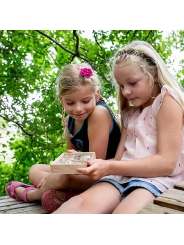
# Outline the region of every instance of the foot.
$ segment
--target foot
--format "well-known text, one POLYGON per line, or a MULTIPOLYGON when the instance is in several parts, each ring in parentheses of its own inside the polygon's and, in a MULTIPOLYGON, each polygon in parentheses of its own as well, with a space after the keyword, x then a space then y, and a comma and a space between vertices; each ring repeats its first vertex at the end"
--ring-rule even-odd
MULTIPOLYGON (((23 199, 23 192, 24 192, 26 188, 22 187, 18 187, 15 189, 15 193, 19 200, 25 201, 23 199)), ((34 190, 29 190, 29 192, 27 192, 26 198, 28 202, 34 201, 29 198, 31 192, 34 192, 36 190, 32 189, 34 190)))
POLYGON ((20 200, 26 202, 30 202, 31 200, 31 198, 30 200, 28 196, 27 198, 27 194, 30 195, 30 192, 35 191, 33 190, 38 189, 35 186, 29 185, 19 182, 13 181, 15 182, 10 182, 6 184, 5 189, 5 190, 7 194, 8 195, 12 198, 16 200, 20 200))

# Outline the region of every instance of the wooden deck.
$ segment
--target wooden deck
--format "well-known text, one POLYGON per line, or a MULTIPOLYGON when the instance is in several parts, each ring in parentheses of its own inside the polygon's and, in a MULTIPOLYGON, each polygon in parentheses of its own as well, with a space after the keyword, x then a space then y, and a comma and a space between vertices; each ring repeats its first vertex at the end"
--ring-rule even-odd
MULTIPOLYGON (((154 203, 147 206, 141 210, 138 214, 184 214, 184 180, 181 181, 175 185, 173 189, 169 189, 154 200, 154 203)), ((4 197, 0 197, 0 214, 47 214, 47 211, 42 208, 41 202, 37 202, 27 203, 21 201, 17 201, 7 196, 2 196, 4 197)))
POLYGON ((27 203, 21 201, 17 201, 13 199, 8 196, 2 196, 4 197, 0 197, 0 214, 45 214, 48 212, 42 207, 41 202, 27 203))
POLYGON ((184 180, 182 180, 174 186, 174 188, 168 190, 160 195, 159 197, 155 198, 154 203, 147 206, 138 213, 139 214, 184 214, 184 180))

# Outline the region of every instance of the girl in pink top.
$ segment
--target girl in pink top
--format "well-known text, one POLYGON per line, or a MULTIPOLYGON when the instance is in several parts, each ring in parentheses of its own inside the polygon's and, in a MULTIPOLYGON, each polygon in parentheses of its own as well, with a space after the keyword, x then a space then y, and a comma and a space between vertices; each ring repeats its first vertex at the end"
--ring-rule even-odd
POLYGON ((184 178, 184 126, 183 122, 184 106, 184 93, 180 85, 169 72, 162 59, 150 44, 143 41, 134 41, 116 53, 114 58, 113 69, 113 74, 119 89, 119 96, 118 100, 122 118, 122 124, 123 128, 120 142, 114 159, 106 160, 96 159, 88 163, 89 167, 82 169, 78 169, 79 172, 88 176, 98 181, 89 189, 81 194, 72 198, 53 213, 137 213, 144 207, 153 202, 154 198, 158 196, 176 183, 184 178))

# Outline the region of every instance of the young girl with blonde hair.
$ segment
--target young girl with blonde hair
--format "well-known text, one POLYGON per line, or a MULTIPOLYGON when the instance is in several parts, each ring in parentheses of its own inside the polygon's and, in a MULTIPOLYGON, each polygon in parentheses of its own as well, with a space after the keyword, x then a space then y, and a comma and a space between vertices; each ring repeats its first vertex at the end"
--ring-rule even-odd
MULTIPOLYGON (((63 68, 57 80, 58 88, 58 97, 63 107, 68 115, 64 120, 65 128, 65 134, 68 152, 80 151, 85 152, 95 152, 97 158, 106 159, 114 157, 120 138, 120 128, 111 109, 109 108, 100 95, 100 82, 96 74, 88 64, 69 64, 63 68)), ((52 212, 58 208, 61 204, 73 196, 78 194, 90 187, 95 181, 90 177, 83 175, 70 175, 51 173, 50 165, 44 164, 34 164, 29 171, 29 177, 33 185, 34 186, 27 185, 23 183, 14 181, 7 183, 5 190, 9 196, 17 200, 22 200, 26 202, 30 202, 42 199, 42 205, 48 212, 52 212)))
POLYGON ((113 75, 119 88, 119 106, 123 123, 122 134, 115 158, 107 160, 97 159, 88 162, 89 167, 84 169, 78 169, 78 171, 98 181, 93 186, 81 194, 72 198, 61 206, 55 213, 137 213, 148 204, 153 203, 154 198, 158 196, 169 188, 173 188, 174 184, 178 182, 184 178, 184 93, 181 86, 170 73, 167 68, 162 59, 152 46, 146 42, 142 41, 134 41, 124 48, 117 52, 114 58, 113 69, 113 75))

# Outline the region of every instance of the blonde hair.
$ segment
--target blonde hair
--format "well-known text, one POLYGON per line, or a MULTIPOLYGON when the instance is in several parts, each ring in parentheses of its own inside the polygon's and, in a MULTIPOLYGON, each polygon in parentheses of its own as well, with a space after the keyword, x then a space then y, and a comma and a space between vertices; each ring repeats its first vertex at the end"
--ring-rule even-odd
MULTIPOLYGON (((123 65, 136 64, 142 71, 144 73, 149 77, 152 84, 153 86, 154 82, 155 76, 157 77, 160 88, 164 85, 168 85, 173 88, 178 95, 181 103, 184 108, 184 93, 182 85, 176 80, 174 76, 170 73, 163 60, 153 47, 151 45, 144 41, 133 41, 122 49, 118 51, 113 59, 113 71, 115 67, 119 65, 123 65)), ((118 102, 119 112, 126 108, 129 104, 127 99, 123 96, 119 86, 118 95, 118 102)))
MULTIPOLYGON (((100 90, 100 81, 98 77, 89 64, 85 63, 82 63, 78 64, 69 64, 64 67, 61 71, 56 81, 57 83, 57 94, 58 98, 62 97, 72 92, 81 88, 81 86, 88 85, 90 85, 93 92, 96 93, 99 88, 100 90), (80 69, 82 68, 89 68, 93 71, 93 75, 88 78, 85 77, 80 75, 80 69)), ((62 109, 62 116, 63 124, 65 125, 64 134, 65 138, 69 138, 73 137, 69 134, 68 128, 65 121, 65 111, 63 106, 62 109)))

